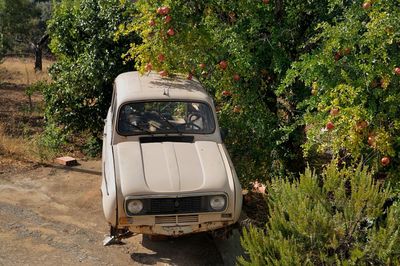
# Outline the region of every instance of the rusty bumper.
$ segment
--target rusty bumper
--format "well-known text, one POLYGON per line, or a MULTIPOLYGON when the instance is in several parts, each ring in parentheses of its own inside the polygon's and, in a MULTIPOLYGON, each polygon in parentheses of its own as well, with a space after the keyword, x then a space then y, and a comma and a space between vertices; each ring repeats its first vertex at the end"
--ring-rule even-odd
POLYGON ((149 223, 149 221, 154 221, 154 217, 149 217, 143 218, 138 221, 134 218, 127 217, 119 218, 119 228, 124 228, 129 229, 131 232, 140 234, 155 235, 178 236, 195 233, 211 231, 222 228, 227 227, 235 223, 235 221, 226 219, 221 219, 220 216, 218 220, 214 219, 218 217, 204 217, 203 217, 196 223, 182 223, 184 224, 176 223, 172 223, 158 224, 154 222, 149 223))

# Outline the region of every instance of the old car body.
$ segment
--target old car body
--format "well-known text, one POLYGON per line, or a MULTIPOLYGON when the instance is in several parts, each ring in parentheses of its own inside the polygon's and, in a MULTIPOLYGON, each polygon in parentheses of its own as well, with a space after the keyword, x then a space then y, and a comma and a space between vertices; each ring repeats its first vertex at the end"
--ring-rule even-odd
POLYGON ((114 232, 118 230, 127 230, 137 233, 174 236, 223 228, 235 223, 240 215, 242 203, 241 187, 227 151, 222 141, 213 101, 198 81, 185 79, 178 76, 174 78, 162 78, 154 73, 142 75, 137 72, 128 72, 119 75, 115 80, 112 101, 107 116, 104 128, 102 162, 103 171, 101 188, 104 216, 114 232))

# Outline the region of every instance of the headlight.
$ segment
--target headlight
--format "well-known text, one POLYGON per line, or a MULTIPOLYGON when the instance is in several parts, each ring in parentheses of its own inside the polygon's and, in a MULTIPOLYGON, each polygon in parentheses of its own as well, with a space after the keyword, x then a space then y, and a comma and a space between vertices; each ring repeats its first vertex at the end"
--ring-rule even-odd
POLYGON ((143 204, 141 200, 129 200, 127 204, 127 208, 128 212, 133 214, 137 214, 141 212, 143 208, 143 204))
POLYGON ((210 205, 212 209, 216 211, 220 211, 224 209, 226 205, 226 200, 224 196, 218 195, 216 196, 212 196, 210 199, 210 205))

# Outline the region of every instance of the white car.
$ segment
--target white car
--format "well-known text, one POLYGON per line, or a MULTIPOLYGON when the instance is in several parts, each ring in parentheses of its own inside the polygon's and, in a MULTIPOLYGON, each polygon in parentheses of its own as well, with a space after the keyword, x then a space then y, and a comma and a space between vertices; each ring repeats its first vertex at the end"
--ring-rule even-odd
POLYGON ((108 243, 122 237, 128 232, 156 235, 176 236, 225 228, 237 222, 242 208, 242 190, 229 155, 222 141, 213 101, 198 81, 177 77, 172 79, 162 78, 156 73, 142 75, 137 72, 128 72, 119 75, 115 80, 111 106, 108 112, 104 130, 102 160, 102 183, 101 187, 104 215, 111 228, 108 243))

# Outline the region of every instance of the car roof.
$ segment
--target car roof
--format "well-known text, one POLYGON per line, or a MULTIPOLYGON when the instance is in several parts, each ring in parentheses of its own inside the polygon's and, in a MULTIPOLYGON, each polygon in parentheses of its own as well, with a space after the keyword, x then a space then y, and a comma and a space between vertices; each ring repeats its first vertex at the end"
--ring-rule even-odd
POLYGON ((208 102, 211 105, 213 105, 212 99, 197 80, 187 80, 181 75, 174 76, 173 78, 163 78, 158 73, 152 72, 144 74, 143 75, 136 71, 132 72, 128 72, 118 75, 115 81, 115 93, 117 104, 118 106, 127 102, 153 100, 187 100, 208 102))

